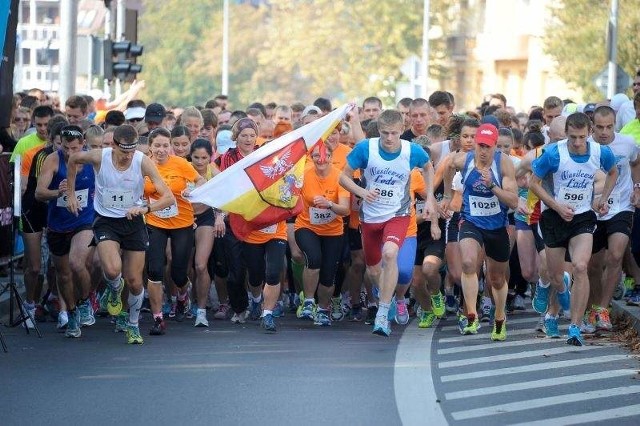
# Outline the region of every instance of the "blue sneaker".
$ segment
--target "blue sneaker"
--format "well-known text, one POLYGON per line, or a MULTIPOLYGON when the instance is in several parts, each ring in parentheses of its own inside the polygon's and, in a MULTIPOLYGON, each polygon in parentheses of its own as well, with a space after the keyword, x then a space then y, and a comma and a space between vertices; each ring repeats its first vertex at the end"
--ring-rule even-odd
POLYGON ((633 288, 630 292, 630 293, 627 299, 627 303, 625 303, 629 306, 640 306, 640 292, 637 288, 633 288))
POLYGON ((468 320, 466 316, 461 314, 458 317, 458 324, 459 330, 461 334, 464 334, 464 330, 468 327, 468 320))
POLYGON ((77 338, 81 337, 80 311, 77 307, 74 311, 70 312, 69 311, 67 327, 65 332, 65 336, 71 338, 77 338))
POLYGON ((449 294, 445 296, 445 308, 447 313, 456 313, 458 310, 458 303, 456 298, 454 294, 449 294))
POLYGON ((305 300, 302 306, 301 314, 300 314, 299 318, 313 320, 315 315, 316 310, 316 306, 314 302, 309 300, 305 300))
POLYGON ((275 306, 273 310, 273 317, 276 318, 283 317, 284 315, 284 305, 282 301, 278 301, 275 306))
POLYGON ((276 325, 273 316, 274 315, 268 314, 264 316, 263 315, 261 325, 267 333, 275 333, 276 331, 276 325))
POLYGON ((314 325, 321 326, 330 326, 331 324, 330 312, 328 310, 324 309, 317 309, 314 321, 314 325))
POLYGON ((391 334, 391 330, 389 321, 387 316, 383 315, 377 315, 374 322, 373 333, 374 334, 387 337, 391 334))
POLYGON ((563 281, 564 285, 564 293, 557 293, 557 299, 560 306, 564 311, 569 312, 570 310, 570 300, 571 294, 569 288, 570 288, 571 276, 566 272, 564 272, 564 277, 563 281))
POLYGON ((558 322, 556 318, 552 317, 550 318, 545 318, 544 323, 544 330, 547 338, 559 338, 560 336, 558 326, 558 322))
POLYGON ((574 324, 571 324, 568 330, 568 338, 566 343, 570 345, 579 346, 584 346, 584 341, 581 334, 580 327, 574 324))
POLYGON ((256 321, 260 319, 262 311, 261 302, 261 301, 256 302, 252 299, 251 298, 250 305, 250 318, 252 321, 256 321))
POLYGON ((389 308, 387 316, 389 318, 395 319, 397 312, 397 303, 395 297, 393 297, 389 306, 389 308))
POLYGON ((548 303, 550 287, 542 287, 538 281, 534 297, 532 301, 532 306, 534 310, 538 313, 543 314, 547 311, 548 307, 548 303))

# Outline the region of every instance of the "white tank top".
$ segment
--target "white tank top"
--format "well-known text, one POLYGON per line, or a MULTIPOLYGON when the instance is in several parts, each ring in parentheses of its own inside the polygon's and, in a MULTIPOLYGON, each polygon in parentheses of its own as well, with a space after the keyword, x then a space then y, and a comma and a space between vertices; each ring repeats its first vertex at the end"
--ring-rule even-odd
POLYGON ((367 166, 363 174, 366 189, 375 191, 380 195, 374 203, 363 201, 360 211, 361 220, 366 223, 383 223, 396 216, 405 216, 410 214, 410 196, 409 192, 410 176, 410 163, 411 143, 401 139, 401 152, 395 159, 388 161, 380 157, 379 138, 373 138, 368 141, 369 156, 367 166))
MULTIPOLYGON (((636 161, 638 154, 638 148, 633 137, 616 133, 614 139, 611 143, 607 145, 612 151, 616 160, 616 166, 618 170, 618 177, 615 185, 608 199, 609 211, 606 215, 599 218, 598 220, 608 220, 618 213, 625 211, 634 211, 634 207, 631 203, 631 197, 633 193, 633 184, 630 167, 630 162, 636 161)), ((595 142, 590 138, 590 142, 595 142)))
POLYGON ((559 166, 557 172, 553 174, 554 196, 555 200, 559 203, 569 205, 574 209, 574 214, 579 214, 591 210, 591 206, 593 195, 593 186, 596 171, 600 169, 600 145, 593 142, 587 142, 589 145, 589 160, 584 163, 579 163, 573 160, 569 153, 567 145, 567 140, 558 141, 559 161, 559 166))
POLYGON ((102 151, 102 160, 99 172, 96 175, 94 205, 95 212, 102 216, 116 218, 122 218, 126 216, 127 211, 142 199, 144 187, 144 179, 141 166, 144 154, 139 151, 135 151, 131 164, 127 170, 123 171, 119 171, 114 167, 112 159, 112 148, 104 148, 102 151))

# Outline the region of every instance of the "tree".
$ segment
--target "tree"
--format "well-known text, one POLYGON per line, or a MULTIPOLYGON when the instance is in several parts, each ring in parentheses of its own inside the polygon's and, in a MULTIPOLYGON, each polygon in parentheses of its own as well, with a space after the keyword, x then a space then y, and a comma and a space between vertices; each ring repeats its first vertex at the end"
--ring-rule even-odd
MULTIPOLYGON (((594 78, 607 63, 606 50, 606 32, 609 14, 609 1, 590 2, 581 0, 564 0, 550 7, 552 19, 546 30, 545 40, 545 50, 557 63, 558 74, 573 86, 583 92, 585 99, 596 100, 601 99, 602 95, 593 82, 594 78)), ((640 14, 634 1, 623 0, 619 3, 617 60, 620 66, 630 75, 635 75, 640 55, 640 47, 635 37, 640 31, 640 14)))

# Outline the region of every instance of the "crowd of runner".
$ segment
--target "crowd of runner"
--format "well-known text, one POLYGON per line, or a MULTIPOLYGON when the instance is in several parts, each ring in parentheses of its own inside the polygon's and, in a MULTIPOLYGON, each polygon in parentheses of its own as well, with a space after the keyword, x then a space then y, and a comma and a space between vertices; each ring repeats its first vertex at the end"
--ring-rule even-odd
POLYGON ((276 319, 288 313, 322 328, 344 320, 368 323, 376 335, 389 336, 392 322, 406 326, 413 316, 418 328, 430 328, 439 317, 455 316, 461 335, 477 334, 485 322, 490 328, 487 339, 505 341, 510 313, 527 309, 526 299, 540 316, 537 330, 552 339, 566 334, 567 344, 584 345, 584 335, 612 331, 609 309, 613 297, 640 306, 640 226, 635 207, 640 207, 640 71, 634 79, 632 99, 621 93, 599 103, 579 104, 550 95, 524 113, 516 111, 502 94, 488 95, 476 110, 458 111, 453 94, 437 90, 427 98, 403 99, 393 108, 384 109, 380 99, 369 96, 307 153, 300 194, 303 209, 297 216, 245 234, 234 228, 233 213, 188 201, 191 192, 271 141, 334 110, 329 100, 320 97, 311 105, 252 104, 243 109, 233 110, 222 94, 200 106, 168 108, 159 103, 147 104, 136 97, 145 82, 136 82, 119 98, 109 103, 101 96, 71 95, 62 105, 37 89, 15 95, 11 128, 2 131, 2 146, 20 166, 22 199, 20 229, 24 244, 25 309, 29 314, 28 327, 51 318, 67 337, 77 338, 100 317, 108 317, 131 344, 143 344, 143 334, 158 336, 170 331, 169 321, 193 321, 194 327, 209 327, 211 319, 243 323, 253 320, 268 332, 277 331, 276 319), (140 331, 140 312, 152 315, 149 330, 140 331), (562 317, 569 323, 560 331, 559 321, 562 317))

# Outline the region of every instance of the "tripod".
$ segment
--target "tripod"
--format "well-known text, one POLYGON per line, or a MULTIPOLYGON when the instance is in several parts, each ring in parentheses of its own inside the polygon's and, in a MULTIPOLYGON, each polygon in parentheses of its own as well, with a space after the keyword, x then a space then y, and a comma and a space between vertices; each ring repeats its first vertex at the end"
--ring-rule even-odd
MULTIPOLYGON (((22 324, 27 334, 30 334, 30 325, 36 332, 39 338, 42 336, 31 313, 24 307, 23 301, 15 281, 15 269, 14 265, 15 257, 15 224, 16 218, 19 218, 21 209, 20 202, 21 193, 20 188, 20 167, 21 159, 18 155, 14 164, 13 170, 9 166, 9 177, 7 180, 10 196, 13 196, 12 211, 12 216, 9 221, 10 227, 10 235, 9 242, 11 245, 9 267, 9 281, 0 292, 0 296, 9 291, 9 327, 15 327, 22 324), (14 318, 14 304, 18 307, 19 315, 14 318), (27 324, 29 320, 32 324, 27 324), (12 170, 14 174, 11 176, 12 170)), ((4 338, 0 333, 3 348, 6 353, 7 347, 4 338)))

